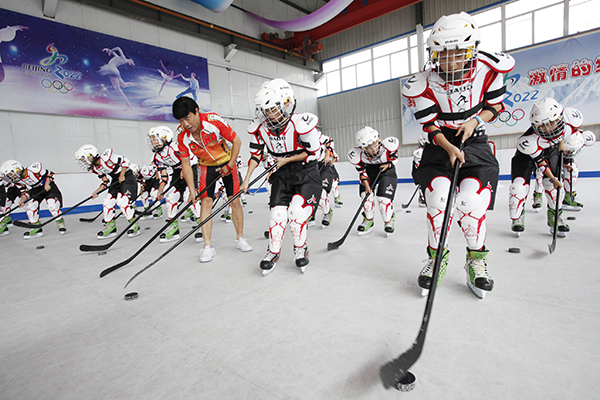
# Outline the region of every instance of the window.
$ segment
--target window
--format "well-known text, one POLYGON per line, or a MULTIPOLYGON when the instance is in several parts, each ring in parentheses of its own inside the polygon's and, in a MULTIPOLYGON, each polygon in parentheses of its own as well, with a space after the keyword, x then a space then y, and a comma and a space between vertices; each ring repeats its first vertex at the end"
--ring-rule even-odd
MULTIPOLYGON (((490 52, 498 52, 510 50, 562 37, 565 32, 572 34, 600 27, 600 0, 518 0, 512 2, 494 6, 477 13, 471 13, 479 27, 481 35, 482 50, 490 52), (565 28, 565 10, 568 6, 568 20, 565 28)), ((417 33, 412 33, 323 63, 324 78, 318 83, 318 97, 401 77, 417 72, 423 67, 418 60, 421 53, 423 63, 427 62, 428 56, 426 40, 430 35, 431 28, 423 31, 423 49, 419 49, 417 33)))

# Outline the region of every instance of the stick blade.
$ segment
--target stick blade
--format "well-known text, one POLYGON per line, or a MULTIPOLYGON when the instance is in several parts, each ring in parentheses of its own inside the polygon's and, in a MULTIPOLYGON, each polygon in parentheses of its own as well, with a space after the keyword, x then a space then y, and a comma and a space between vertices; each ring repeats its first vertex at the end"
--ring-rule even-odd
POLYGON ((23 221, 18 220, 14 220, 12 224, 18 227, 27 228, 34 228, 37 226, 32 224, 21 222, 23 221))
POLYGON ((81 222, 84 222, 89 223, 94 222, 94 219, 92 218, 79 218, 80 223, 81 222))
POLYGON ((409 204, 403 204, 400 206, 404 209, 408 208, 409 204))
POLYGON ((551 254, 555 251, 556 245, 556 238, 554 238, 551 244, 548 245, 549 251, 550 255, 551 254))
POLYGON ((101 278, 115 271, 128 264, 131 260, 132 259, 128 259, 108 268, 107 268, 101 272, 99 276, 101 278))
POLYGON ((87 252, 104 251, 108 250, 110 247, 110 243, 106 243, 108 244, 100 245, 88 245, 84 244, 80 245, 79 250, 83 252, 87 252))
POLYGON ((419 358, 422 350, 422 343, 418 338, 410 349, 405 352, 395 359, 385 364, 380 367, 380 377, 385 389, 392 387, 396 388, 397 383, 407 374, 409 370, 419 358))
POLYGON ((327 250, 329 251, 338 249, 343 242, 344 241, 338 241, 334 242, 329 242, 327 245, 327 250))

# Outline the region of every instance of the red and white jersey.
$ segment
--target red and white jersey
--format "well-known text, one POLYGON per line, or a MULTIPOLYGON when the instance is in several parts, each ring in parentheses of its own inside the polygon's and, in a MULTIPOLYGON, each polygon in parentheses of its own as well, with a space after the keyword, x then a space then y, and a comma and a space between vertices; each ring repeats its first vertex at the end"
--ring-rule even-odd
POLYGON ((503 74, 511 70, 515 64, 514 58, 503 53, 490 54, 479 50, 474 73, 464 78, 460 84, 456 85, 447 83, 438 73, 435 69, 429 69, 412 76, 406 81, 402 89, 403 95, 409 99, 409 104, 413 109, 415 117, 422 125, 434 123, 440 127, 446 127, 457 130, 461 124, 479 114, 485 106, 490 106, 501 104, 506 90, 503 79, 503 74))
POLYGON ((200 143, 193 137, 192 133, 185 129, 180 125, 177 129, 177 137, 179 154, 183 158, 191 158, 191 154, 196 155, 198 164, 209 166, 218 166, 228 162, 231 157, 231 147, 230 142, 233 142, 236 136, 235 131, 218 114, 210 112, 211 113, 200 113, 200 120, 202 128, 200 134, 200 143))
POLYGON ((306 162, 322 159, 322 148, 320 140, 321 132, 317 129, 318 119, 314 114, 308 113, 301 114, 293 114, 288 123, 279 134, 272 132, 268 126, 255 119, 251 122, 248 128, 248 133, 252 136, 249 145, 251 156, 261 160, 263 156, 264 146, 268 151, 276 160, 283 157, 293 156, 305 151, 309 154, 304 160, 306 162))
POLYGON ((370 156, 363 150, 359 147, 352 148, 348 153, 348 161, 352 164, 360 171, 365 169, 367 165, 373 165, 394 162, 398 157, 398 149, 400 144, 398 138, 394 137, 386 137, 381 143, 378 153, 374 156, 370 156))
POLYGON ((563 131, 555 139, 549 139, 539 136, 531 127, 518 139, 516 144, 517 150, 524 154, 531 156, 533 160, 537 163, 544 160, 546 151, 555 147, 566 137, 579 130, 583 123, 583 116, 577 109, 571 108, 565 108, 563 114, 565 121, 565 126, 563 131))
POLYGON ((26 185, 29 188, 33 188, 45 184, 46 177, 52 178, 53 173, 43 168, 41 163, 35 162, 26 167, 24 174, 19 183, 26 185))
POLYGON ((129 159, 120 155, 115 154, 111 148, 107 148, 100 156, 99 161, 100 166, 92 165, 91 170, 99 176, 108 175, 115 177, 120 173, 122 168, 129 168, 130 163, 129 159))

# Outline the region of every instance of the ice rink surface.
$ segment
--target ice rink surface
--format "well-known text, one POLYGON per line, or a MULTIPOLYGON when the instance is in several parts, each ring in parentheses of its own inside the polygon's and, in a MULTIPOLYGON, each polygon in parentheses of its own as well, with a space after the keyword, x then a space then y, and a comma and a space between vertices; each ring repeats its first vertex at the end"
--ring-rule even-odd
MULTIPOLYGON (((566 238, 559 238, 554 254, 547 252, 551 240, 544 212, 534 214, 528 201, 525 232, 518 239, 510 230, 507 202, 509 181, 500 181, 495 210, 488 213, 489 274, 495 279, 495 289, 480 301, 465 286, 465 239, 455 222, 449 238, 450 262, 446 275, 438 288, 423 353, 411 370, 417 376, 416 389, 409 393, 383 389, 378 368, 409 348, 418 334, 426 301, 416 282, 426 256, 426 211, 414 201, 405 211, 401 207, 415 190, 412 184, 399 184, 395 200, 396 232, 386 239, 380 215, 376 212, 374 233, 358 238, 355 227, 339 250, 327 252, 327 243, 341 238, 359 204, 356 186, 341 186, 343 208, 335 208, 331 227, 320 229, 321 211, 317 216, 318 225, 308 230, 310 262, 305 275, 294 266, 291 235, 287 231, 280 260, 272 273, 264 278, 258 266, 269 242, 262 235, 268 227, 267 194, 261 193, 249 198, 245 213, 245 236, 255 249, 247 254, 236 250, 233 225, 215 219, 212 238, 218 256, 210 263, 198 263, 199 246, 192 237, 123 289, 129 278, 168 249, 171 244, 154 243, 127 266, 101 279, 98 273, 134 254, 163 224, 163 220, 141 221, 142 235, 135 238, 122 237, 105 255, 79 252, 79 244, 101 244, 95 237, 102 223, 82 224, 78 217, 92 217, 92 213, 66 216, 67 234, 61 237, 52 221, 44 230, 45 236, 27 241, 22 239, 23 229, 12 226, 10 236, 0 237, 0 399, 328 399, 589 399, 598 397, 600 312, 598 227, 600 218, 600 179, 580 179, 577 200, 586 205, 581 212, 563 212, 572 230, 566 238), (139 299, 124 301, 125 293, 138 291, 139 299), (509 247, 520 247, 521 254, 508 253, 509 247)), ((184 222, 179 224, 183 235, 194 225, 184 222)), ((116 224, 121 230, 127 223, 122 217, 116 224)))

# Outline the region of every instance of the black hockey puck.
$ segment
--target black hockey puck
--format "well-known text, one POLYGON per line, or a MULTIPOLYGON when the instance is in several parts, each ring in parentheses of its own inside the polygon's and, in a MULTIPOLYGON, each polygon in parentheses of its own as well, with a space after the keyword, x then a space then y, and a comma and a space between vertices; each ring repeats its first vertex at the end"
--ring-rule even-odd
POLYGON ((264 237, 268 239, 269 239, 269 231, 264 231, 264 237))
POLYGON ((521 252, 520 248, 512 247, 508 249, 509 254, 510 253, 514 253, 517 254, 521 252))
POLYGON ((145 230, 149 230, 152 228, 150 227, 145 227, 145 230))
POLYGON ((134 300, 138 298, 138 293, 136 292, 131 292, 124 295, 124 299, 128 301, 134 300))
POLYGON ((413 211, 410 210, 406 210, 406 213, 410 213, 413 211))
POLYGON ((576 220, 576 217, 572 216, 568 216, 567 219, 568 220, 576 220))
POLYGON ((36 249, 44 249, 44 246, 42 245, 38 246, 37 245, 36 249))
POLYGON ((99 256, 106 255, 106 251, 102 251, 98 252, 98 254, 99 256))
POLYGON ((401 378, 398 382, 396 386, 397 389, 401 391, 406 392, 413 390, 415 386, 416 378, 410 371, 407 371, 406 375, 401 378))

